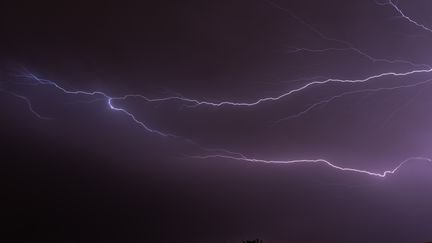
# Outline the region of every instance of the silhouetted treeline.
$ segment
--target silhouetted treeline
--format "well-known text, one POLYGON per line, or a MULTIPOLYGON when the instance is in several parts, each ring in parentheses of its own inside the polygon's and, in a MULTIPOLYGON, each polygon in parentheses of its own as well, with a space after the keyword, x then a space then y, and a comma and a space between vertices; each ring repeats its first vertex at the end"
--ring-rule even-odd
POLYGON ((243 241, 243 243, 263 243, 262 240, 258 239, 254 239, 256 240, 251 240, 243 241))

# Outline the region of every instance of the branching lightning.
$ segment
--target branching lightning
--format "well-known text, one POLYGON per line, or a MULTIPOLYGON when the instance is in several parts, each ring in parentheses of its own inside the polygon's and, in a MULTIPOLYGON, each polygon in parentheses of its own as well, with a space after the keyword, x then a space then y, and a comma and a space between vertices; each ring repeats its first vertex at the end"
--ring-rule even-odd
POLYGON ((101 99, 105 100, 108 106, 111 110, 120 112, 126 115, 132 119, 136 123, 147 131, 165 137, 176 137, 176 136, 153 129, 152 129, 142 122, 137 119, 136 116, 129 112, 125 109, 118 107, 113 104, 113 98, 103 92, 99 91, 93 91, 73 90, 69 90, 50 80, 40 78, 29 72, 22 74, 15 76, 20 77, 28 78, 35 81, 39 84, 44 85, 49 85, 54 87, 62 92, 66 94, 72 95, 76 95, 95 96, 100 97, 97 99, 101 99))
POLYGON ((115 108, 112 104, 112 100, 124 100, 130 98, 141 98, 149 102, 162 102, 174 100, 189 103, 193 106, 205 105, 218 107, 223 106, 254 106, 265 102, 276 101, 305 90, 313 86, 322 85, 332 83, 337 83, 352 84, 363 83, 386 77, 403 77, 417 74, 432 73, 432 68, 430 69, 416 69, 406 72, 387 72, 369 76, 361 79, 337 79, 331 78, 323 80, 315 80, 307 83, 298 88, 292 89, 278 96, 263 97, 251 102, 238 102, 228 101, 212 102, 199 100, 191 98, 187 98, 182 96, 171 96, 160 98, 154 98, 152 99, 142 95, 136 94, 129 94, 117 97, 112 97, 100 91, 70 91, 60 86, 56 83, 50 80, 42 79, 31 73, 18 76, 34 79, 41 84, 47 84, 55 87, 67 94, 84 95, 94 96, 97 95, 102 96, 106 98, 111 109, 115 108))
MULTIPOLYGON (((341 45, 338 47, 330 47, 321 49, 305 48, 301 48, 295 47, 288 51, 288 53, 303 52, 322 53, 332 51, 350 51, 368 59, 373 62, 381 62, 391 64, 407 64, 415 68, 421 67, 432 68, 426 64, 417 64, 413 62, 406 60, 398 60, 400 59, 393 60, 382 58, 376 58, 369 54, 364 51, 357 48, 351 43, 347 41, 335 38, 330 37, 326 35, 315 27, 301 18, 288 8, 282 6, 271 0, 263 0, 267 2, 272 6, 280 10, 285 12, 294 19, 314 33, 323 40, 341 45)), ((412 23, 430 32, 430 29, 412 20, 407 16, 390 0, 389 4, 394 8, 405 18, 412 23)))
POLYGON ((288 120, 298 118, 308 113, 314 109, 320 106, 331 102, 335 100, 346 96, 353 95, 361 93, 377 92, 386 91, 390 91, 399 89, 403 89, 416 87, 418 86, 427 84, 432 82, 432 79, 430 79, 425 81, 407 85, 396 86, 392 87, 373 88, 367 89, 363 89, 345 92, 328 98, 317 102, 309 106, 305 109, 295 114, 281 119, 275 122, 277 123, 288 120))
MULTIPOLYGON (((113 100, 125 99, 132 97, 137 97, 142 98, 149 102, 162 102, 170 100, 175 100, 185 102, 191 102, 197 105, 208 105, 215 106, 228 105, 241 106, 245 105, 250 106, 257 105, 262 102, 270 100, 277 100, 292 93, 300 91, 307 88, 312 85, 317 84, 324 84, 330 82, 338 82, 347 83, 366 82, 373 79, 386 76, 405 76, 417 73, 431 72, 431 70, 425 70, 415 70, 404 73, 385 73, 368 77, 369 78, 354 80, 347 80, 329 79, 322 81, 317 81, 311 82, 299 89, 295 89, 288 92, 283 95, 276 98, 263 98, 253 103, 235 103, 229 102, 211 103, 175 96, 155 99, 151 99, 141 95, 133 95, 131 94, 119 97, 112 97, 103 92, 97 91, 69 90, 52 81, 40 78, 33 74, 20 75, 21 77, 30 78, 36 81, 40 84, 46 85, 50 85, 56 88, 66 94, 78 95, 97 96, 106 101, 108 106, 111 110, 120 112, 131 118, 131 120, 149 132, 165 137, 177 138, 177 136, 159 131, 151 128, 137 118, 134 114, 123 108, 118 107, 113 104, 113 100)), ((372 176, 383 177, 395 173, 407 162, 420 160, 425 161, 432 162, 431 158, 421 157, 410 157, 391 170, 387 170, 381 173, 365 170, 339 166, 325 159, 307 159, 280 161, 278 160, 269 160, 250 158, 242 154, 222 149, 211 149, 201 147, 202 150, 211 154, 196 156, 190 156, 190 158, 197 159, 205 159, 218 158, 236 160, 247 162, 251 162, 273 164, 298 164, 302 163, 315 164, 324 164, 333 169, 344 171, 364 174, 372 176)), ((311 110, 315 107, 333 100, 344 96, 362 92, 375 92, 415 87, 421 85, 431 82, 432 80, 428 80, 413 84, 383 88, 354 90, 356 91, 346 92, 314 104, 304 111, 296 115, 297 117, 311 110)), ((38 113, 38 117, 43 118, 38 113)), ((186 139, 187 141, 192 142, 186 139)))
MULTIPOLYGON (((104 92, 100 91, 70 90, 53 81, 41 78, 28 71, 26 71, 14 77, 19 78, 23 78, 33 82, 19 82, 14 84, 23 85, 46 85, 52 87, 66 95, 87 96, 95 98, 89 102, 100 101, 104 101, 110 110, 116 112, 123 114, 146 131, 162 137, 173 138, 179 138, 178 136, 149 127, 146 123, 140 120, 136 115, 124 108, 116 105, 116 101, 132 98, 138 98, 151 103, 155 103, 171 101, 190 107, 204 106, 213 107, 231 106, 236 107, 251 107, 259 105, 266 102, 273 102, 280 101, 284 98, 301 92, 313 87, 332 83, 345 84, 356 84, 365 83, 384 78, 395 77, 410 77, 414 75, 427 74, 432 73, 432 67, 426 64, 417 64, 413 62, 404 60, 391 60, 374 57, 355 47, 350 43, 346 41, 328 37, 317 29, 296 15, 291 11, 270 0, 264 0, 272 6, 277 8, 287 13, 322 39, 329 42, 336 43, 339 47, 330 47, 322 49, 304 48, 293 48, 290 53, 301 52, 308 52, 319 53, 333 51, 351 51, 368 59, 373 62, 383 62, 391 64, 407 64, 412 68, 410 71, 402 72, 389 71, 376 74, 368 75, 362 78, 354 79, 343 79, 329 78, 308 81, 299 87, 288 90, 277 96, 261 97, 252 101, 244 102, 225 101, 213 102, 185 97, 178 95, 155 98, 149 98, 143 95, 137 94, 128 94, 121 96, 111 96, 104 92)), ((270 160, 251 158, 242 154, 233 152, 223 149, 212 149, 201 146, 198 147, 207 154, 188 157, 195 159, 226 159, 254 163, 279 164, 321 164, 335 170, 363 174, 378 177, 385 177, 389 175, 394 174, 407 163, 417 161, 423 161, 432 163, 432 159, 421 156, 417 156, 411 157, 403 161, 393 168, 382 172, 377 172, 361 169, 340 166, 323 158, 313 159, 275 160, 270 160)), ((345 96, 366 92, 372 92, 389 91, 399 89, 411 88, 430 83, 432 79, 412 84, 387 87, 363 89, 346 92, 336 95, 320 101, 309 106, 304 110, 294 115, 284 118, 280 121, 294 118, 298 118, 319 106, 333 101, 345 96)), ((384 5, 389 5, 397 11, 400 16, 416 26, 428 32, 432 33, 432 29, 424 25, 419 23, 406 15, 392 0, 390 0, 384 5)), ((37 117, 41 119, 50 119, 41 115, 35 111, 29 98, 7 90, 0 90, 1 92, 9 94, 26 102, 30 111, 37 117)), ((181 139, 190 143, 197 144, 188 139, 182 138, 181 139)), ((90 103, 86 101, 77 101, 84 103, 90 103)))
MULTIPOLYGON (((217 152, 234 156, 244 157, 242 154, 219 148, 210 148, 204 147, 193 141, 191 139, 180 137, 176 135, 154 129, 150 127, 140 120, 132 113, 126 109, 119 107, 114 104, 115 100, 125 99, 129 97, 139 97, 144 99, 149 102, 162 102, 172 100, 181 100, 180 97, 169 97, 165 98, 151 99, 141 95, 127 95, 120 97, 110 97, 107 93, 100 91, 71 90, 63 87, 57 83, 53 81, 41 78, 26 70, 23 74, 15 75, 15 77, 28 79, 32 81, 36 81, 36 83, 22 82, 15 82, 15 84, 21 84, 34 86, 35 85, 48 85, 53 87, 68 95, 82 95, 86 96, 97 97, 89 101, 77 101, 76 103, 88 104, 99 101, 104 101, 110 110, 122 113, 131 119, 134 123, 143 128, 148 132, 164 137, 175 139, 179 139, 187 143, 197 146, 200 150, 208 152, 217 152)), ((9 92, 13 95, 25 100, 29 106, 30 110, 39 118, 44 119, 49 119, 35 112, 32 107, 30 100, 26 97, 18 95, 12 92, 9 92)))

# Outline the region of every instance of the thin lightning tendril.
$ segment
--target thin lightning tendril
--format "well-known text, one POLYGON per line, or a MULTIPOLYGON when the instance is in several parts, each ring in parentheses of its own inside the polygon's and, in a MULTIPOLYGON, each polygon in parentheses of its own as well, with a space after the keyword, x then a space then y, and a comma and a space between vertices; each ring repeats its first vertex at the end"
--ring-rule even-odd
POLYGON ((29 98, 27 97, 16 93, 8 90, 0 89, 0 93, 1 92, 11 95, 24 101, 25 101, 30 112, 38 118, 41 119, 45 120, 49 120, 52 119, 52 118, 44 116, 35 111, 31 102, 29 98))
POLYGON ((389 5, 399 13, 400 17, 401 17, 406 20, 410 23, 413 24, 418 27, 430 33, 432 33, 432 29, 423 24, 420 23, 414 20, 410 17, 405 14, 394 2, 393 0, 389 0, 386 4, 385 2, 384 5, 389 5))
POLYGON ((292 54, 301 52, 320 53, 325 53, 333 51, 334 52, 348 51, 352 51, 359 54, 359 55, 364 57, 372 62, 382 62, 390 64, 406 64, 416 68, 432 68, 430 65, 424 64, 418 64, 410 61, 397 59, 393 60, 386 59, 382 58, 376 58, 369 55, 355 48, 339 48, 331 47, 322 49, 302 48, 293 47, 291 50, 287 51, 287 53, 292 54))
MULTIPOLYGON (((317 35, 322 39, 326 41, 333 42, 338 44, 344 46, 344 48, 338 47, 331 47, 322 49, 300 48, 294 48, 287 53, 293 53, 301 51, 314 52, 340 51, 351 51, 360 55, 368 59, 373 62, 382 62, 392 64, 396 64, 398 63, 403 64, 407 64, 413 67, 423 67, 432 68, 426 64, 417 64, 413 62, 405 60, 398 60, 400 59, 393 60, 382 58, 377 58, 357 48, 351 43, 347 41, 335 38, 330 37, 326 35, 318 29, 312 25, 301 18, 291 10, 287 8, 282 6, 271 0, 263 0, 272 6, 286 13, 293 18, 317 35)), ((389 4, 390 4, 405 18, 416 25, 425 29, 431 32, 432 31, 423 25, 419 24, 403 14, 403 12, 390 0, 389 4)))
POLYGON ((385 87, 377 88, 363 89, 345 92, 328 98, 317 102, 309 106, 305 109, 295 114, 279 120, 275 122, 277 123, 296 118, 298 118, 308 113, 315 108, 321 106, 321 105, 329 103, 337 99, 347 96, 361 93, 370 92, 392 91, 393 90, 400 89, 411 88, 430 83, 432 79, 430 79, 425 81, 407 85, 396 86, 392 87, 385 87))

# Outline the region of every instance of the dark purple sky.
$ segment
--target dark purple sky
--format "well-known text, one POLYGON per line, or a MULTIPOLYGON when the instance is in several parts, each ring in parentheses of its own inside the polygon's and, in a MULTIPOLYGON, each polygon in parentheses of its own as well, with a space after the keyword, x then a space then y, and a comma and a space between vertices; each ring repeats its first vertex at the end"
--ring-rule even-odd
POLYGON ((163 102, 147 102, 141 98, 115 101, 116 106, 126 109, 151 128, 192 140, 200 146, 188 144, 184 139, 165 138, 148 132, 122 113, 110 110, 105 101, 87 103, 95 99, 84 95, 69 95, 49 85, 27 85, 29 80, 18 76, 25 70, 70 90, 101 91, 113 97, 132 93, 154 98, 177 96, 218 103, 224 101, 249 103, 265 97, 276 97, 315 80, 338 79, 355 80, 389 72, 401 73, 432 69, 427 65, 432 63, 432 3, 426 0, 402 0, 393 2, 406 14, 405 18, 391 5, 384 1, 362 0, 292 0, 286 1, 234 0, 229 1, 75 1, 68 3, 56 1, 11 1, 0 4, 1 31, 0 88, 14 93, 0 92, 2 165, 7 231, 19 242, 170 242, 224 243, 259 238, 266 243, 302 242, 424 242, 432 240, 432 167, 430 161, 422 160, 409 161, 395 173, 384 178, 335 169, 323 164, 266 164, 220 158, 192 159, 191 155, 215 154, 198 148, 223 148, 252 158, 268 160, 325 159, 338 166, 381 173, 414 156, 431 158, 432 118, 428 111, 432 104, 430 72, 396 77, 391 75, 361 83, 329 83, 309 87, 303 91, 280 99, 251 106, 210 106, 184 107, 189 103, 178 100, 163 102), (299 113, 312 105, 348 93, 325 103, 296 118, 281 120, 299 113), (37 113, 53 119, 43 120, 31 113, 24 99, 12 94, 28 98, 37 113))

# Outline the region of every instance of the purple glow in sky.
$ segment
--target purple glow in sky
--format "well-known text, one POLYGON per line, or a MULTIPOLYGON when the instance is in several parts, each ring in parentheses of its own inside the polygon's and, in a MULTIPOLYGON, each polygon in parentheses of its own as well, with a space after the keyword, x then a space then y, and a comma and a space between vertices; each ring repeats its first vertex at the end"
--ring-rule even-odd
MULTIPOLYGON (((9 151, 4 157, 13 157, 6 165, 13 182, 21 173, 30 175, 20 184, 11 183, 11 188, 28 188, 27 181, 36 181, 35 185, 45 185, 44 180, 53 181, 49 185, 23 192, 15 201, 29 201, 36 208, 48 201, 62 212, 84 212, 84 218, 95 218, 96 232, 103 232, 103 220, 120 232, 110 239, 115 242, 136 241, 146 235, 155 242, 233 242, 260 237, 266 242, 424 242, 432 239, 432 229, 425 221, 432 216, 432 198, 429 194, 432 171, 430 96, 432 76, 432 20, 429 15, 432 4, 427 1, 313 1, 253 1, 143 3, 132 2, 76 3, 71 5, 10 3, 5 6, 4 44, 7 48, 1 60, 0 101, 3 109, 8 111, 3 120, 5 151, 26 149, 23 158, 9 151), (58 174, 66 178, 99 178, 97 183, 60 181, 58 174), (107 189, 91 191, 97 196, 87 200, 88 186, 100 184, 107 189), (77 198, 78 203, 58 202, 59 194, 77 198), (119 193, 112 181, 122 181, 126 192, 119 193), (47 175, 41 176, 33 166, 47 166, 47 175), (125 230, 114 222, 130 221, 125 230), (98 174, 113 165, 112 174, 98 174), (72 192, 53 189, 57 183, 72 192), (96 215, 91 212, 99 204, 104 205, 96 215), (190 228, 200 229, 203 233, 191 233, 190 228), (376 214, 384 219, 374 223, 376 214), (112 217, 103 210, 117 212, 112 217), (370 226, 372 234, 363 230, 370 226), (139 228, 149 228, 144 234, 139 228), (348 233, 340 235, 338 228, 348 233), (164 232, 174 236, 160 236, 164 232)), ((103 241, 108 234, 92 233, 92 227, 75 217, 72 222, 85 232, 57 234, 51 240, 103 241)), ((68 222, 69 213, 28 225, 39 225, 30 239, 37 240, 48 235, 43 228, 55 221, 68 222)), ((60 223, 69 230, 56 229, 60 232, 69 232, 72 224, 60 223)), ((22 217, 41 217, 31 210, 22 217)), ((58 215, 49 209, 47 215, 58 215)))

